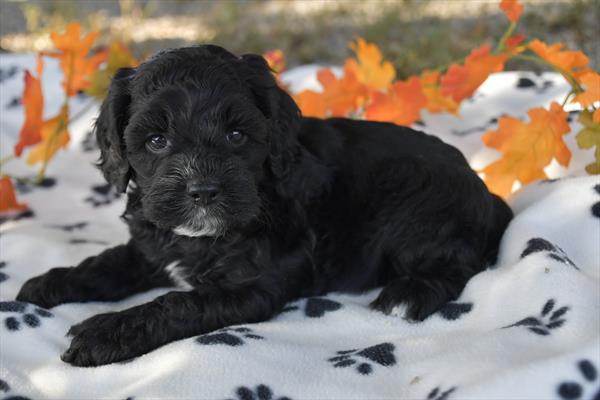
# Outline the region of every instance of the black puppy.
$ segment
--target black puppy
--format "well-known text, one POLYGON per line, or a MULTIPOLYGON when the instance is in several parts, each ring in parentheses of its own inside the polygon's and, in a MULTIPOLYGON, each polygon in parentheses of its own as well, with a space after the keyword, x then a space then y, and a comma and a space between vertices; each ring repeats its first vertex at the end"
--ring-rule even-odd
POLYGON ((181 284, 186 290, 172 291, 152 301, 123 311, 97 315, 71 327, 72 343, 61 359, 74 365, 89 366, 111 363, 139 356, 167 343, 230 325, 263 321, 275 316, 289 300, 334 291, 360 292, 379 286, 385 287, 371 306, 388 314, 397 304, 406 306, 405 318, 420 321, 460 294, 467 281, 495 258, 500 238, 512 215, 506 203, 491 194, 457 149, 430 135, 390 124, 342 119, 321 120, 301 117, 293 100, 277 85, 265 61, 255 54, 237 57, 217 46, 199 46, 162 52, 136 69, 121 69, 114 78, 96 124, 97 139, 101 149, 100 166, 107 180, 123 192, 130 184, 125 215, 132 237, 128 244, 109 249, 73 268, 56 268, 25 283, 16 299, 49 308, 65 302, 114 301, 151 288, 181 284))

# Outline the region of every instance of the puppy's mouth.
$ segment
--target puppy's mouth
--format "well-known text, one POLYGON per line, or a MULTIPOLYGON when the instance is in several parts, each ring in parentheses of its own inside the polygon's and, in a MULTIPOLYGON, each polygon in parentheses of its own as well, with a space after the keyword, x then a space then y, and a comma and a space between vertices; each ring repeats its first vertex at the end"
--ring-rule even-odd
POLYGON ((203 207, 197 207, 195 210, 195 214, 189 221, 179 225, 174 228, 173 231, 176 235, 191 237, 216 237, 222 235, 224 231, 224 223, 221 218, 212 215, 203 207))

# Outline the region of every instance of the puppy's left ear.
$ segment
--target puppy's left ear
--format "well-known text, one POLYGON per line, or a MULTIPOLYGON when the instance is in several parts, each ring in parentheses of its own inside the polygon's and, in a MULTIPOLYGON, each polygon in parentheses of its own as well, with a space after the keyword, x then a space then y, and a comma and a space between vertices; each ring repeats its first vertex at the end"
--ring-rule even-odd
POLYGON ((279 87, 267 62, 262 56, 252 54, 242 55, 241 59, 249 69, 244 75, 254 95, 258 106, 271 123, 272 130, 270 138, 270 151, 269 162, 272 173, 279 178, 283 177, 287 170, 288 162, 292 159, 294 150, 298 144, 297 136, 300 124, 301 113, 298 107, 289 94, 279 87))
POLYGON ((114 186, 120 192, 125 192, 131 175, 131 170, 127 160, 123 135, 126 126, 129 119, 129 107, 131 100, 129 89, 129 81, 136 70, 129 68, 123 68, 116 73, 111 83, 108 94, 101 106, 100 113, 96 121, 95 130, 97 141, 101 151, 100 159, 98 164, 107 181, 114 186))

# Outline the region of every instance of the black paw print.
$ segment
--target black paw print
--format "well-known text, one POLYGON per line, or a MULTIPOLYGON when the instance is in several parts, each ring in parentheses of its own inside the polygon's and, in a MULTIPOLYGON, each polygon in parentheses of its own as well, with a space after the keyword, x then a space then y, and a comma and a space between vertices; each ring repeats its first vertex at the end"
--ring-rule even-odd
MULTIPOLYGON (((4 272, 0 271, 0 283, 8 279, 8 275, 4 272)), ((6 266, 6 262, 2 261, 0 261, 0 269, 2 269, 6 266)))
POLYGON ((72 232, 72 231, 84 229, 88 224, 88 222, 76 222, 78 223, 66 224, 54 224, 46 225, 46 227, 56 229, 62 230, 66 232, 72 232))
POLYGON ((242 386, 237 388, 235 392, 236 394, 236 400, 291 400, 288 396, 278 397, 274 397, 272 389, 267 386, 263 384, 259 384, 254 390, 250 388, 242 386))
POLYGON ((536 334, 545 336, 550 334, 550 331, 562 326, 566 320, 562 318, 569 310, 569 306, 564 306, 554 311, 555 303, 555 299, 550 299, 545 304, 542 309, 540 317, 527 317, 511 325, 502 328, 508 328, 518 326, 524 326, 536 334))
POLYGON ((246 343, 242 338, 257 340, 262 340, 264 337, 252 333, 251 329, 244 327, 240 327, 236 328, 223 328, 215 333, 203 335, 196 338, 197 342, 204 345, 223 344, 230 346, 240 346, 246 343))
POLYGON ((21 327, 21 322, 31 328, 35 328, 41 326, 41 321, 40 317, 45 318, 53 317, 53 314, 49 311, 45 309, 33 306, 33 312, 27 312, 29 305, 28 303, 17 301, 4 301, 0 303, 0 312, 13 313, 20 314, 20 319, 16 316, 11 316, 4 319, 4 326, 10 331, 18 331, 21 327))
POLYGON ((560 262, 570 266, 576 269, 579 269, 575 264, 559 246, 555 245, 548 241, 542 238, 533 238, 528 241, 525 250, 521 253, 521 258, 525 258, 531 254, 538 252, 547 251, 549 257, 560 262))
POLYGON ((429 394, 428 393, 427 400, 444 400, 448 399, 448 396, 456 390, 456 387, 451 387, 450 389, 443 391, 438 387, 436 387, 429 394))
MULTIPOLYGON (((5 381, 1 379, 0 380, 0 393, 8 393, 12 390, 11 389, 10 385, 5 381)), ((15 395, 11 395, 7 397, 2 398, 5 400, 29 400, 29 398, 23 396, 15 395)))
POLYGON ((15 187, 16 191, 20 194, 26 194, 40 188, 44 189, 53 188, 56 184, 56 179, 51 177, 46 177, 39 181, 35 180, 35 181, 27 179, 17 179, 15 183, 15 187))
MULTIPOLYGON (((592 215, 598 218, 600 218, 600 200, 592 205, 591 210, 592 215)), ((597 193, 600 195, 600 184, 598 184, 593 187, 593 188, 596 192, 597 193)))
POLYGON ((19 96, 14 96, 7 104, 6 102, 5 109, 19 108, 22 104, 22 98, 19 96))
POLYGON ((470 312, 473 307, 473 303, 467 303, 449 302, 439 310, 440 315, 447 320, 455 320, 461 317, 465 314, 470 312))
POLYGON ((14 77, 20 69, 21 68, 15 65, 11 66, 6 68, 0 68, 0 83, 2 83, 5 81, 14 77))
POLYGON ((577 363, 578 371, 585 381, 583 384, 578 382, 566 381, 558 385, 557 392, 561 399, 566 400, 573 400, 582 399, 585 391, 584 387, 589 386, 592 391, 596 393, 593 394, 584 398, 594 399, 595 400, 600 399, 600 386, 596 387, 595 389, 591 387, 594 383, 598 381, 598 373, 597 369, 590 360, 582 360, 577 363))
MULTIPOLYGON (((328 312, 335 311, 342 308, 342 304, 338 302, 329 299, 323 298, 313 297, 306 300, 304 307, 304 312, 307 317, 312 318, 319 318, 324 316, 328 312)), ((299 309, 299 306, 295 305, 289 305, 282 310, 282 312, 289 312, 294 311, 299 309)))
POLYGON ((356 369, 360 374, 367 375, 371 374, 373 371, 373 365, 368 361, 371 361, 382 366, 388 367, 396 364, 396 360, 394 354, 395 346, 391 343, 383 343, 359 350, 354 349, 337 351, 335 356, 327 360, 336 368, 345 368, 357 364, 356 369), (358 357, 360 357, 369 360, 365 361, 358 357))
POLYGON ((99 149, 96 138, 93 131, 90 130, 86 132, 84 140, 83 140, 81 145, 84 152, 90 152, 99 149))
POLYGON ((91 204, 95 208, 102 206, 111 204, 114 200, 120 198, 121 194, 115 191, 110 184, 103 184, 91 187, 92 195, 87 197, 84 201, 91 204))
POLYGON ((541 94, 545 92, 549 88, 553 87, 554 83, 552 81, 546 80, 542 82, 537 83, 531 79, 526 77, 520 77, 516 85, 517 89, 532 89, 541 94))
POLYGON ((71 244, 77 245, 82 244, 94 244, 104 246, 106 246, 110 244, 106 241, 93 239, 75 238, 71 238, 73 239, 69 239, 68 243, 71 244))

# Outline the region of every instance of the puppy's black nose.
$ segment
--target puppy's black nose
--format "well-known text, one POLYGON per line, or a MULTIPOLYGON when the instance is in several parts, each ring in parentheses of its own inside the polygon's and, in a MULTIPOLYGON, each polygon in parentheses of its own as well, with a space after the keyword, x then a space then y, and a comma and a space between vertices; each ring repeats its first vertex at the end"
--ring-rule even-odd
POLYGON ((218 196, 220 192, 220 188, 216 185, 212 184, 199 184, 196 183, 188 185, 187 192, 189 196, 193 198, 195 202, 207 205, 213 202, 218 196))

